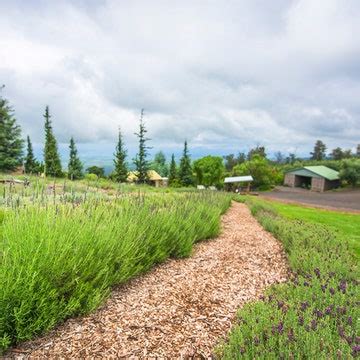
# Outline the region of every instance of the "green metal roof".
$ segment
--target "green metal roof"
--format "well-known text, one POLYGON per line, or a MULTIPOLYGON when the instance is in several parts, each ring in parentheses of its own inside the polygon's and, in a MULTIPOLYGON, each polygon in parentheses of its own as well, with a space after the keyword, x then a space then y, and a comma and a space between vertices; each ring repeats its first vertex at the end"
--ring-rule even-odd
POLYGON ((302 168, 294 169, 287 172, 294 172, 301 169, 305 169, 313 173, 326 179, 331 181, 334 180, 338 180, 339 178, 339 172, 325 166, 321 165, 322 166, 305 166, 302 168))

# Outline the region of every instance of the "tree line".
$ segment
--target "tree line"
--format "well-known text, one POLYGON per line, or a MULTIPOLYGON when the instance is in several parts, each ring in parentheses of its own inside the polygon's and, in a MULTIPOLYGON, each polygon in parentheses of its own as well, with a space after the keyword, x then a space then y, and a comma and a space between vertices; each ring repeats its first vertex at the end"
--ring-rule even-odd
MULTIPOLYGON (((67 176, 71 180, 84 178, 84 167, 78 155, 78 151, 73 136, 69 142, 69 157, 67 173, 64 173, 62 166, 56 138, 53 129, 49 106, 46 106, 44 116, 44 127, 45 137, 43 155, 43 162, 39 162, 35 157, 31 140, 28 135, 26 139, 26 153, 24 157, 24 141, 21 134, 21 129, 16 120, 13 109, 9 104, 7 100, 0 96, 0 171, 6 172, 15 170, 23 165, 26 174, 37 174, 42 173, 46 176, 59 177, 67 176)), ((144 120, 144 110, 142 108, 139 123, 139 130, 135 134, 139 141, 138 152, 133 160, 138 183, 147 183, 149 179, 149 170, 154 169, 163 177, 168 176, 169 184, 173 186, 189 186, 194 184, 193 177, 193 171, 187 141, 185 141, 183 153, 178 166, 173 153, 169 166, 163 152, 158 152, 152 162, 148 160, 151 147, 147 146, 150 139, 146 135, 147 131, 144 120)), ((111 179, 120 183, 128 181, 129 168, 127 160, 127 153, 121 129, 119 129, 117 142, 113 159, 114 170, 110 175, 111 179)), ((105 176, 103 168, 91 166, 85 171, 98 176, 105 176)))

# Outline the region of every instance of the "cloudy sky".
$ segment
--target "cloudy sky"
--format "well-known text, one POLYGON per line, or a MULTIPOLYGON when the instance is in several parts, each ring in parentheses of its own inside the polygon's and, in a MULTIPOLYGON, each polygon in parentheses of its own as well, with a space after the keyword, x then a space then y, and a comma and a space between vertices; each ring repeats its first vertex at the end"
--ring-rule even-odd
POLYGON ((337 146, 354 148, 360 141, 360 0, 241 0, 234 1, 188 0, 175 1, 121 0, 61 0, 57 1, 35 0, 0 0, 0 82, 6 85, 3 95, 7 97, 16 110, 16 115, 25 135, 29 134, 38 148, 43 138, 43 114, 46 103, 50 106, 55 133, 60 143, 66 143, 72 135, 83 151, 98 157, 112 156, 118 126, 122 128, 130 154, 135 150, 136 140, 133 134, 137 127, 140 109, 145 107, 145 118, 154 149, 180 153, 184 139, 188 140, 192 153, 196 156, 207 153, 223 155, 247 150, 257 144, 265 145, 269 153, 279 150, 307 155, 317 138, 321 138, 331 149, 337 146))

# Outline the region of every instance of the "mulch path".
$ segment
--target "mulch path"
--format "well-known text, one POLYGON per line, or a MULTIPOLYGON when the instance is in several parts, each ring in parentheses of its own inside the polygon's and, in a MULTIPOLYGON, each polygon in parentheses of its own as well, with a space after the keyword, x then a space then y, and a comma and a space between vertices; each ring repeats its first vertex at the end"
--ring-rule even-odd
POLYGON ((265 231, 251 215, 247 207, 239 203, 234 203, 222 219, 222 232, 218 238, 200 243, 195 246, 192 257, 186 259, 170 260, 156 267, 150 272, 114 289, 111 296, 102 307, 92 314, 85 317, 70 319, 45 336, 23 344, 6 355, 11 358, 74 358, 78 359, 95 358, 153 359, 158 358, 210 358, 214 348, 221 339, 225 339, 236 315, 236 310, 245 303, 258 298, 269 285, 286 281, 288 272, 286 258, 280 244, 272 235, 265 231))

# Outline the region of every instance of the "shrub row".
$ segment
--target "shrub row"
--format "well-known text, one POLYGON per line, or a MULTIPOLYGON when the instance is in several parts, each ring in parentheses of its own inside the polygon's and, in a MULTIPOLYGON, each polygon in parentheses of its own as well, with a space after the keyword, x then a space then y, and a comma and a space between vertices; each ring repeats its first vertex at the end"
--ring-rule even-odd
POLYGON ((171 194, 121 197, 110 201, 88 201, 80 205, 63 203, 43 206, 31 205, 6 210, 0 228, 0 350, 18 342, 23 341, 51 328, 68 317, 89 312, 96 308, 110 292, 111 286, 122 283, 169 257, 182 257, 190 255, 194 242, 215 236, 219 232, 220 216, 230 204, 230 198, 224 194, 204 193, 171 194))
POLYGON ((252 359, 256 358, 277 359, 302 359, 313 358, 320 359, 357 357, 360 353, 359 320, 359 296, 358 269, 347 244, 337 239, 336 234, 323 226, 296 220, 289 220, 279 216, 273 207, 252 199, 249 203, 251 210, 265 229, 271 232, 283 243, 292 271, 289 283, 273 286, 260 301, 248 304, 239 311, 237 323, 232 330, 227 343, 218 349, 223 359, 252 359))

